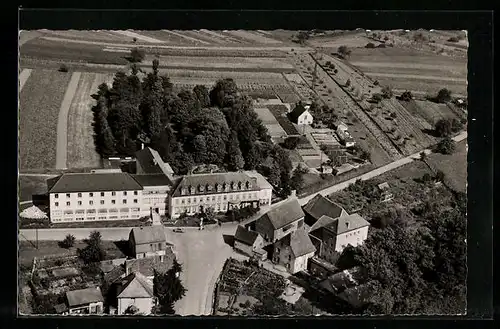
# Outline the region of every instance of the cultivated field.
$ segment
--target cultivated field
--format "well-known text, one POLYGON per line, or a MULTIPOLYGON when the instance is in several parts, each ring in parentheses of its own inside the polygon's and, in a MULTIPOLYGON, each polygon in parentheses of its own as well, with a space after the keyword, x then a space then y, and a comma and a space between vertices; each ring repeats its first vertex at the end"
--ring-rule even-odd
POLYGON ((352 53, 349 58, 349 62, 374 80, 378 80, 381 85, 388 85, 396 89, 413 91, 434 94, 439 90, 443 88, 449 89, 454 93, 461 95, 467 95, 467 58, 460 58, 450 57, 434 54, 427 54, 416 50, 391 47, 387 48, 368 49, 364 48, 352 49, 352 53))
POLYGON ((113 74, 82 73, 74 96, 71 103, 68 116, 68 125, 67 132, 68 136, 67 143, 67 168, 96 167, 100 167, 100 157, 95 150, 93 136, 93 127, 92 129, 93 115, 91 109, 96 101, 90 96, 97 91, 98 86, 102 83, 106 83, 111 84, 113 80, 113 74))
POLYGON ((268 132, 271 137, 286 137, 287 133, 283 129, 275 117, 270 111, 269 109, 264 107, 265 108, 254 108, 254 110, 262 121, 262 122, 265 126, 267 128, 268 132))
MULTIPOLYGON (((409 102, 399 101, 411 114, 417 118, 420 118, 424 120, 428 123, 428 127, 424 127, 424 129, 432 129, 437 121, 441 119, 450 118, 458 118, 448 105, 444 104, 439 104, 429 101, 413 100, 409 102)), ((420 122, 423 120, 419 120, 420 122)))
POLYGON ((440 170, 444 172, 446 176, 445 181, 452 188, 461 192, 466 192, 467 182, 467 141, 465 140, 457 143, 455 152, 451 155, 446 155, 438 153, 433 153, 428 156, 427 163, 436 170, 440 170))
POLYGON ((33 70, 29 78, 26 82, 20 94, 19 125, 19 153, 20 169, 55 167, 58 115, 65 92, 71 77, 71 73, 63 73, 51 70, 41 70, 33 70))

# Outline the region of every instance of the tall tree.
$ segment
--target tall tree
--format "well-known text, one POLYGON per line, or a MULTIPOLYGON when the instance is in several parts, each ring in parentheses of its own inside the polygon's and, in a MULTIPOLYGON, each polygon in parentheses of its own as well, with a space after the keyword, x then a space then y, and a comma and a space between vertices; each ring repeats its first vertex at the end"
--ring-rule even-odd
POLYGON ((102 246, 102 237, 100 231, 92 231, 89 236, 89 237, 86 241, 86 247, 82 249, 77 250, 80 257, 87 264, 99 262, 105 259, 106 254, 104 249, 102 246))
POLYGON ((236 171, 244 168, 245 163, 240 149, 237 133, 232 129, 230 138, 228 142, 227 151, 227 161, 226 161, 229 171, 236 171))
POLYGON ((160 273, 155 270, 154 273, 153 286, 154 294, 158 299, 158 307, 155 313, 160 314, 174 314, 174 303, 182 298, 187 291, 179 278, 179 275, 182 270, 182 266, 175 260, 173 266, 165 273, 160 273))
POLYGON ((217 106, 221 108, 233 105, 236 97, 238 93, 238 89, 236 84, 233 79, 229 78, 225 78, 217 81, 215 85, 210 92, 210 98, 212 106, 217 106))
POLYGON ((147 102, 147 129, 152 139, 160 135, 162 130, 162 126, 161 117, 163 109, 163 87, 159 78, 156 77, 153 83, 147 102))
POLYGON ((193 90, 193 92, 195 95, 200 104, 200 107, 203 108, 210 106, 210 98, 208 89, 203 85, 196 85, 193 90))

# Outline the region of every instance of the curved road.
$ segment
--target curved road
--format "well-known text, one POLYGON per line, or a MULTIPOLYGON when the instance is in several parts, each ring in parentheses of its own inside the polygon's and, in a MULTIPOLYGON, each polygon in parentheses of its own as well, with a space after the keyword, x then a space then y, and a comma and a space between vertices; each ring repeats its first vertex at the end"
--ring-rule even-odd
MULTIPOLYGON (((229 223, 219 227, 208 227, 201 232, 196 228, 185 228, 183 233, 174 233, 171 228, 166 228, 167 239, 174 244, 174 251, 183 267, 181 278, 187 290, 186 296, 175 304, 176 313, 183 315, 209 315, 211 311, 213 294, 216 281, 226 259, 230 257, 241 257, 224 241, 225 235, 233 237, 238 223, 229 223)), ((366 180, 377 176, 420 158, 420 152, 412 155, 389 164, 342 183, 324 189, 309 196, 298 199, 302 205, 306 203, 317 194, 328 195, 345 188, 358 179, 366 180)), ((72 234, 78 239, 83 239, 88 237, 91 231, 97 229, 82 228, 78 229, 38 229, 38 240, 63 240, 68 233, 72 234)), ((99 228, 104 240, 116 240, 127 239, 131 228, 99 228)), ((36 230, 20 230, 19 239, 36 240, 36 230)), ((467 138, 467 133, 465 132, 453 138, 457 142, 467 138)), ((261 215, 267 209, 263 209, 245 222, 249 222, 261 215)), ((431 152, 426 149, 426 153, 431 152)))

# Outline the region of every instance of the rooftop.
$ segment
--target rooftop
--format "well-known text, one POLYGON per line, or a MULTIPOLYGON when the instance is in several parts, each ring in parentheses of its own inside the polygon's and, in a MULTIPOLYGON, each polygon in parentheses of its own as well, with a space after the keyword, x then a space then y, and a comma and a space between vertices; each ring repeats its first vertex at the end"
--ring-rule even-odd
POLYGON ((162 174, 136 174, 131 176, 143 187, 152 186, 170 186, 173 184, 170 180, 166 175, 162 174))
POLYGON ((153 289, 153 282, 149 279, 139 272, 133 272, 121 280, 121 286, 118 291, 117 298, 149 298, 154 296, 153 289))
POLYGON ((167 271, 172 267, 175 256, 171 250, 167 248, 164 258, 163 262, 160 260, 160 256, 149 257, 138 259, 133 259, 125 261, 125 272, 129 274, 131 273, 138 272, 142 274, 147 277, 152 277, 154 274, 154 270, 158 271, 163 273, 167 271))
POLYGON ((371 225, 362 217, 356 213, 351 215, 343 216, 339 217, 333 222, 328 225, 323 226, 333 231, 338 235, 357 229, 371 225))
POLYGON ((256 232, 247 230, 247 229, 242 226, 238 226, 234 237, 236 241, 239 241, 244 243, 248 245, 253 245, 259 234, 256 232))
POLYGON ((296 198, 292 198, 284 203, 270 210, 259 218, 258 220, 262 220, 266 219, 270 221, 274 229, 278 229, 291 223, 299 219, 304 217, 304 213, 301 208, 296 198))
POLYGON ((84 305, 91 303, 98 302, 103 302, 104 300, 101 291, 99 287, 92 287, 94 288, 89 288, 78 290, 70 291, 66 292, 66 296, 68 301, 68 305, 71 307, 75 306, 84 305))
POLYGON ((61 193, 84 192, 124 191, 143 190, 142 186, 128 173, 69 173, 58 176, 56 181, 48 181, 49 193, 61 193))
POLYGON ((309 232, 312 232, 318 229, 329 225, 333 223, 333 222, 337 220, 335 219, 325 215, 323 215, 310 227, 309 232))
POLYGON ((148 174, 163 174, 167 176, 173 175, 174 173, 170 165, 164 162, 158 152, 150 147, 147 147, 135 153, 136 160, 140 165, 143 171, 148 174))
POLYGON ((293 110, 289 113, 289 116, 292 121, 297 121, 300 115, 301 115, 308 110, 301 104, 297 104, 293 110))
POLYGON ((290 246, 293 253, 295 257, 298 257, 315 252, 316 250, 304 228, 301 228, 291 234, 290 241, 290 246))
POLYGON ((130 235, 134 237, 135 244, 138 245, 143 244, 147 244, 161 242, 166 242, 165 229, 163 225, 154 225, 152 226, 134 227, 131 231, 130 235))
POLYGON ((308 214, 316 220, 318 220, 325 215, 334 218, 340 217, 344 209, 327 198, 321 195, 322 194, 318 194, 308 202, 304 207, 304 212, 308 214))

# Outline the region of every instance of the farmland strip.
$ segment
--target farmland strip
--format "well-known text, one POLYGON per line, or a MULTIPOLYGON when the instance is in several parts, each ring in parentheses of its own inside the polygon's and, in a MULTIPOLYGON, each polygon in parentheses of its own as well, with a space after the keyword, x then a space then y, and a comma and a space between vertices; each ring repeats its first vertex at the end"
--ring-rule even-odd
POLYGON ((400 78, 416 79, 427 80, 448 81, 457 82, 467 82, 467 79, 461 78, 453 78, 441 76, 436 76, 416 75, 404 74, 384 73, 380 73, 370 72, 369 75, 372 76, 379 77, 400 78))
POLYGON ((279 41, 272 39, 259 35, 254 34, 249 31, 238 30, 234 30, 232 31, 228 31, 227 33, 231 34, 244 39, 254 42, 262 43, 265 44, 280 43, 279 41))
POLYGON ((72 75, 61 105, 58 120, 57 129, 56 160, 56 168, 61 169, 66 168, 67 164, 67 126, 69 109, 71 105, 72 100, 75 94, 81 74, 81 72, 74 72, 72 75))
POLYGON ((141 40, 150 43, 164 43, 164 41, 156 39, 151 37, 145 36, 135 32, 123 30, 119 30, 115 31, 111 31, 114 33, 119 34, 132 38, 136 38, 137 40, 141 40))
POLYGON ((19 76, 19 91, 20 93, 22 89, 27 80, 31 74, 32 70, 30 69, 23 69, 19 76))
POLYGON ((223 35, 218 33, 217 32, 204 29, 202 29, 201 32, 211 35, 216 38, 218 38, 222 40, 227 42, 227 41, 235 43, 241 43, 240 41, 227 35, 223 35))
POLYGON ((185 39, 188 40, 192 41, 196 43, 207 44, 209 44, 209 42, 207 42, 191 37, 185 35, 174 31, 166 30, 161 30, 163 31, 185 39))

